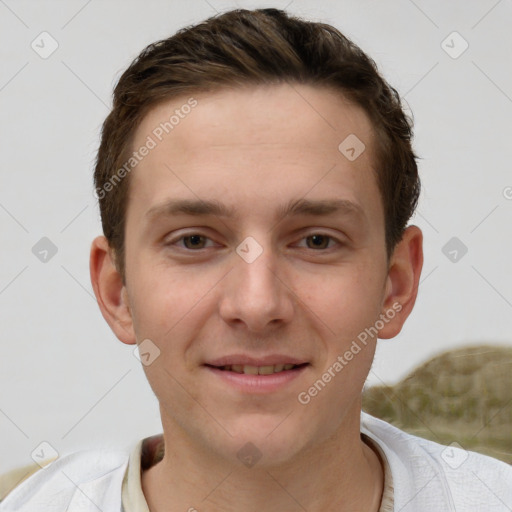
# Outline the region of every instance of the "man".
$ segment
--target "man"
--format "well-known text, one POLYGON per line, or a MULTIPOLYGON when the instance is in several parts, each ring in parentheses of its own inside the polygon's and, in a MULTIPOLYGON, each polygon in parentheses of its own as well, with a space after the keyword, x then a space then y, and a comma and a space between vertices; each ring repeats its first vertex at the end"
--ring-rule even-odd
POLYGON ((0 506, 0 510, 255 511, 502 511, 512 509, 512 469, 506 464, 479 454, 446 447, 407 434, 361 411, 361 393, 373 359, 377 339, 397 336, 414 305, 423 261, 421 230, 407 224, 417 204, 420 187, 411 141, 412 125, 402 110, 398 94, 380 76, 372 60, 331 26, 299 20, 275 9, 230 11, 148 47, 128 68, 115 88, 113 109, 105 121, 94 175, 104 234, 93 241, 90 261, 91 279, 102 314, 118 338, 128 345, 138 344, 147 379, 159 401, 164 434, 140 441, 131 453, 81 452, 62 457, 15 488, 0 506))

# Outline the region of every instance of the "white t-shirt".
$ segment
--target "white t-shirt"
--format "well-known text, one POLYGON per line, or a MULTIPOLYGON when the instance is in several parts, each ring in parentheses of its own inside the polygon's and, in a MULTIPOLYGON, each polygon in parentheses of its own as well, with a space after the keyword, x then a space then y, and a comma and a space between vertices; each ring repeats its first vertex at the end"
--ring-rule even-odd
MULTIPOLYGON (((512 512, 512 466, 487 456, 450 446, 447 447, 406 433, 388 423, 361 412, 361 433, 369 437, 375 444, 385 463, 385 495, 387 490, 387 504, 382 503, 380 511, 391 510, 399 512, 512 512), (393 495, 390 506, 389 493, 391 488, 393 495)), ((15 488, 0 504, 0 512, 99 512, 132 512, 123 508, 122 497, 126 505, 126 483, 131 474, 132 484, 128 493, 130 503, 143 499, 142 505, 147 505, 140 490, 140 441, 134 456, 122 451, 82 451, 61 457, 47 467, 38 471, 15 488)))

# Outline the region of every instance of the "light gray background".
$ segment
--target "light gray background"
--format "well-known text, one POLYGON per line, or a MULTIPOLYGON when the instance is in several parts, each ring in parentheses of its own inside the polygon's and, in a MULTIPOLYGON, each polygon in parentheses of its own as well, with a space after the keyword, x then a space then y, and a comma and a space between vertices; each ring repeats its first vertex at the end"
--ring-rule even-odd
MULTIPOLYGON (((101 233, 98 209, 93 193, 92 172, 100 126, 108 112, 112 88, 127 65, 148 43, 169 36, 178 29, 229 8, 280 7, 307 18, 332 23, 373 57, 390 83, 400 90, 415 116, 415 148, 419 154, 423 188, 419 210, 413 221, 423 229, 425 237, 425 262, 417 305, 401 334, 393 340, 380 340, 369 384, 394 383, 428 358, 453 347, 484 342, 512 346, 511 324, 512 300, 512 249, 510 225, 512 218, 511 127, 512 109, 511 36, 512 4, 511 0, 453 1, 346 1, 278 0, 274 2, 203 0, 173 1, 32 1, 0 0, 0 241, 1 245, 0 300, 2 338, 0 365, 0 471, 31 462, 30 453, 44 440, 61 453, 91 446, 126 448, 139 438, 162 431, 157 404, 131 347, 118 342, 101 316, 89 280, 88 262, 91 239, 101 233), (42 31, 48 31, 60 46, 48 59, 42 59, 30 46, 42 31), (456 30, 470 45, 456 60, 446 53, 441 43, 456 30), (455 264, 442 253, 442 247, 455 235, 468 247, 468 253, 455 264), (57 254, 44 264, 30 250, 45 235, 59 248, 57 254)), ((447 39, 453 53, 461 48, 459 40, 447 39)))

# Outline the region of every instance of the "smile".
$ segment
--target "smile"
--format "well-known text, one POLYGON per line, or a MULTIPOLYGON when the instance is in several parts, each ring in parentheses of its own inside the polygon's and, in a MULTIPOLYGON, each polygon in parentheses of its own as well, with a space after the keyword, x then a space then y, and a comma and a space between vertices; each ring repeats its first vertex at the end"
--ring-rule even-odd
POLYGON ((219 365, 205 364, 204 367, 214 378, 236 392, 248 395, 274 393, 285 389, 289 386, 305 372, 312 365, 309 363, 301 363, 297 364, 289 363, 281 363, 272 365, 267 364, 263 365, 240 365, 242 364, 219 365))
POLYGON ((237 364, 220 366, 206 365, 223 371, 227 371, 234 372, 239 374, 254 375, 271 375, 276 373, 280 373, 284 371, 294 370, 295 369, 306 365, 309 363, 298 364, 300 365, 292 364, 282 364, 259 366, 245 365, 241 365, 237 364))

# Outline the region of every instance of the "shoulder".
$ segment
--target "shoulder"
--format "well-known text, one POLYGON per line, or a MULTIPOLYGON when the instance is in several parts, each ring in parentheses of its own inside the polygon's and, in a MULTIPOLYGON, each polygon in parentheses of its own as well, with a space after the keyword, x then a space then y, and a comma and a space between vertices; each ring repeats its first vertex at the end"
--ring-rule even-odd
POLYGON ((121 489, 123 477, 128 464, 129 455, 123 451, 113 450, 104 451, 98 450, 84 451, 69 454, 58 459, 43 468, 27 466, 10 471, 0 477, 0 481, 4 495, 0 495, 0 512, 17 510, 20 512, 37 510, 41 512, 60 512, 66 510, 88 510, 86 496, 99 506, 104 505, 104 510, 121 510, 121 489))
POLYGON ((45 460, 41 466, 34 463, 29 465, 19 466, 0 475, 0 502, 5 499, 10 492, 37 471, 50 464, 53 460, 45 460))
POLYGON ((421 511, 435 508, 450 511, 470 511, 474 512, 507 511, 512 510, 512 466, 493 458, 471 451, 467 451, 455 444, 447 446, 409 434, 385 422, 363 412, 361 418, 361 430, 379 444, 390 464, 395 490, 395 505, 398 509, 421 511))

